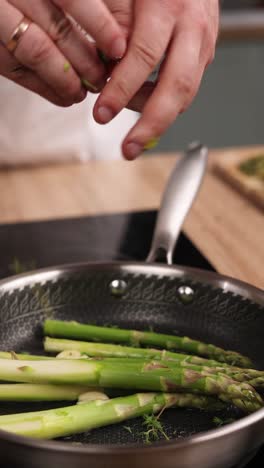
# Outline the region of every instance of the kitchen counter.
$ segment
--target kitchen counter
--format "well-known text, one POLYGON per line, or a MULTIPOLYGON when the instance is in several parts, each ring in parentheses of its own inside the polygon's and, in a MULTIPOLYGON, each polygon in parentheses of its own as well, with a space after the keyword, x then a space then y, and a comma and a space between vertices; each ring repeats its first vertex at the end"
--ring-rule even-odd
POLYGON ((220 25, 219 40, 249 40, 264 39, 264 13, 263 9, 253 9, 226 11, 222 12, 220 25))
MULTIPOLYGON (((157 209, 163 189, 177 159, 177 154, 146 155, 134 163, 122 161, 90 161, 84 164, 72 164, 16 169, 1 169, 0 174, 1 195, 0 200, 0 224, 13 223, 104 214, 157 209)), ((264 245, 263 241, 264 223, 263 213, 217 176, 212 169, 215 160, 222 156, 223 150, 211 152, 209 165, 203 186, 184 224, 184 232, 214 267, 221 273, 246 281, 264 289, 264 245)), ((249 150, 245 148, 225 150, 230 151, 248 152, 249 150)), ((257 148, 252 148, 252 152, 260 150, 257 148)))

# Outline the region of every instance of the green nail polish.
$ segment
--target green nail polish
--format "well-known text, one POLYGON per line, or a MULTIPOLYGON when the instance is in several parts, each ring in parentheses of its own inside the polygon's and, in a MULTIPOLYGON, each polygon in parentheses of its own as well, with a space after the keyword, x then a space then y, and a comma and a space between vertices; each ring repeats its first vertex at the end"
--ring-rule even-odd
POLYGON ((95 92, 99 91, 98 90, 98 88, 86 79, 82 78, 81 81, 82 84, 86 89, 91 90, 95 92))
POLYGON ((71 66, 69 62, 65 62, 64 65, 64 72, 66 73, 70 70, 71 66))
POLYGON ((146 151, 156 148, 156 146, 157 146, 159 142, 159 138, 153 138, 149 140, 144 146, 144 150, 146 151))

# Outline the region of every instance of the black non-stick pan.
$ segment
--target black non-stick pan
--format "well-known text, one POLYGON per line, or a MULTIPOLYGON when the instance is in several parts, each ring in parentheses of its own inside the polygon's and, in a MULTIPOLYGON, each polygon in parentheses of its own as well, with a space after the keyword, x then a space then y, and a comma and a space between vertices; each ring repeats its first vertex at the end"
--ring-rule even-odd
MULTIPOLYGON (((174 246, 184 219, 196 195, 204 174, 207 160, 207 149, 199 145, 193 145, 177 165, 170 179, 160 210, 150 255, 146 263, 91 263, 63 266, 38 271, 8 279, 0 282, 0 348, 6 350, 25 351, 35 353, 42 352, 42 323, 48 317, 90 323, 116 325, 127 328, 146 329, 185 335, 237 351, 249 356, 259 368, 264 368, 264 292, 244 283, 219 275, 185 267, 171 265, 174 246)), ((25 438, 0 431, 0 463, 2 467, 45 468, 125 468, 231 468, 255 451, 264 441, 264 409, 249 416, 245 416, 230 409, 214 414, 197 410, 171 409, 162 414, 162 424, 171 441, 161 440, 150 446, 144 443, 142 421, 138 419, 130 421, 131 432, 126 429, 123 424, 110 426, 59 441, 42 441, 25 438), (232 418, 237 421, 219 428, 215 426, 215 416, 223 420, 232 418)), ((6 404, 0 406, 1 413, 52 407, 52 405, 6 404)))

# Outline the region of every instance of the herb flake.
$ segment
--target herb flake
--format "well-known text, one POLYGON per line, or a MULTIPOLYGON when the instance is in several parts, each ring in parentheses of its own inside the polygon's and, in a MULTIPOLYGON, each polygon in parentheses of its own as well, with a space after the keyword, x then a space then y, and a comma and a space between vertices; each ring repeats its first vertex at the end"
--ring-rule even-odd
POLYGON ((64 72, 67 73, 71 68, 71 66, 69 62, 65 62, 64 65, 63 69, 64 67, 64 72))
POLYGON ((144 419, 143 425, 146 426, 146 431, 142 432, 143 437, 144 435, 144 440, 146 444, 150 444, 154 441, 158 441, 161 436, 166 440, 168 441, 170 440, 164 429, 162 424, 160 420, 159 419, 160 416, 163 411, 157 416, 153 415, 155 414, 145 415, 143 417, 143 421, 144 419))
POLYGON ((223 426, 231 423, 235 421, 235 419, 233 418, 222 419, 219 417, 214 417, 213 420, 214 424, 218 427, 222 427, 223 426))
POLYGON ((133 435, 133 434, 132 430, 130 426, 123 426, 123 428, 127 431, 132 435, 133 435))

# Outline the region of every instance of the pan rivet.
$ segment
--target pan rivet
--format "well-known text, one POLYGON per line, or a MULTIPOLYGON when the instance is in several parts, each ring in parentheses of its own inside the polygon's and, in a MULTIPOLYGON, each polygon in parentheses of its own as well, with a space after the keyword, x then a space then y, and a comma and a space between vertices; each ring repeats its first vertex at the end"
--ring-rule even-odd
POLYGON ((112 295, 117 296, 121 296, 125 294, 127 288, 127 284, 124 280, 116 279, 117 280, 113 280, 110 284, 110 291, 112 295))
POLYGON ((192 302, 194 298, 194 291, 191 287, 184 285, 180 287, 179 287, 178 291, 181 301, 186 304, 192 302))

